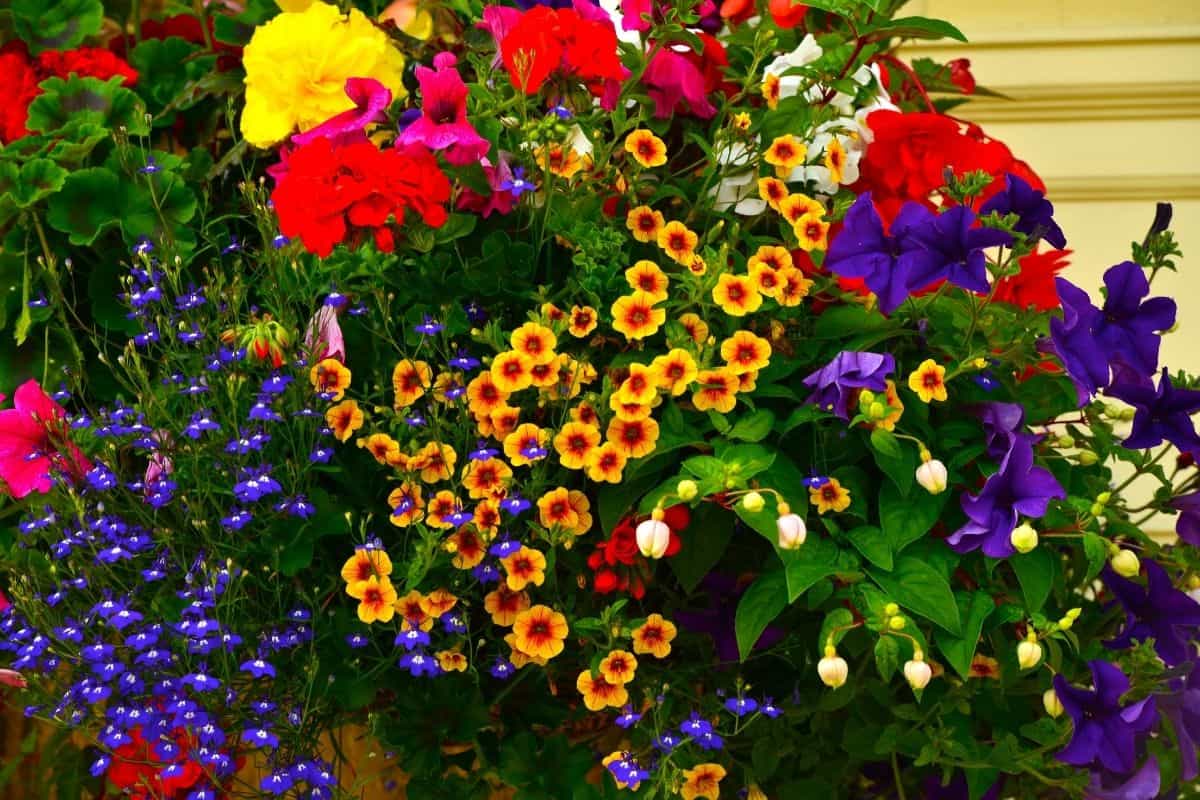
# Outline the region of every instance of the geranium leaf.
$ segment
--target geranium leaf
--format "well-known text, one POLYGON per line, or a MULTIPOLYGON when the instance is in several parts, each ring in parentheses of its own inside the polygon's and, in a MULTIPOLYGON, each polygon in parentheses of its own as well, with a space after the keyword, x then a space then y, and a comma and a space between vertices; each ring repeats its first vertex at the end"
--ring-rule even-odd
POLYGON ((13 0, 11 8, 14 22, 17 32, 35 54, 44 50, 68 50, 79 45, 83 40, 99 31, 103 20, 104 10, 101 0, 57 0, 50 2, 43 0, 13 0))
POLYGON ((32 131, 47 133, 65 128, 70 123, 88 122, 110 130, 124 129, 129 134, 137 136, 148 134, 149 130, 145 117, 145 105, 135 92, 120 85, 123 78, 118 76, 105 81, 92 77, 80 77, 73 73, 68 79, 53 77, 41 82, 42 93, 31 102, 28 111, 27 127, 32 131))

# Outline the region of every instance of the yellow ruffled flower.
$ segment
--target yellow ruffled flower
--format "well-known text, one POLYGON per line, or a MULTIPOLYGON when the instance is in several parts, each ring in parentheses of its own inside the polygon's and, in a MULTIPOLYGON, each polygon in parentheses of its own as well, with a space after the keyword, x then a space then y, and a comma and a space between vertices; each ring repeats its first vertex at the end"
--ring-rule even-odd
POLYGON ((388 36, 356 8, 345 16, 335 6, 322 2, 303 3, 293 0, 279 4, 285 11, 257 29, 244 51, 243 61, 246 72, 246 102, 241 121, 241 131, 246 140, 259 148, 274 145, 294 132, 309 130, 339 113, 355 107, 344 91, 348 77, 375 78, 397 97, 406 94, 402 84, 404 57, 392 44, 388 36))

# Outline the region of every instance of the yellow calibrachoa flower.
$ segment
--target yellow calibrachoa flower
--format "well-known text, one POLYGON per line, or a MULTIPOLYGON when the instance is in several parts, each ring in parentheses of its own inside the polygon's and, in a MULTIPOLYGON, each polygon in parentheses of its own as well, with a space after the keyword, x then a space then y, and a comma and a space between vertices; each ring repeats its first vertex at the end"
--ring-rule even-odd
POLYGON ((590 670, 583 670, 577 678, 577 689, 583 697, 586 708, 591 711, 599 711, 605 708, 621 708, 628 700, 628 692, 624 685, 611 683, 602 676, 593 676, 590 670))
POLYGON ((824 205, 804 194, 796 193, 787 196, 780 203, 779 211, 790 224, 794 225, 802 218, 807 215, 823 216, 825 212, 824 205))
POLYGON ((625 685, 634 679, 637 667, 637 659, 633 654, 623 650, 613 650, 598 664, 598 671, 605 681, 614 685, 625 685))
POLYGON ((529 656, 521 651, 516 647, 516 635, 510 631, 504 637, 504 641, 510 648, 510 653, 509 660, 516 668, 520 669, 530 664, 538 666, 545 666, 548 662, 547 658, 529 656))
POLYGON ((763 159, 769 164, 776 167, 776 174, 782 178, 787 176, 794 169, 803 164, 807 153, 807 149, 804 143, 791 134, 785 134, 774 139, 764 154, 763 159))
POLYGON ((518 592, 523 590, 531 583, 536 586, 540 586, 544 583, 545 577, 546 560, 544 554, 537 550, 523 546, 516 552, 511 554, 500 561, 506 572, 506 584, 511 591, 518 592))
POLYGON ((426 524, 438 528, 452 528, 456 526, 447 518, 459 510, 460 505, 458 500, 450 490, 441 490, 431 498, 426 509, 426 524))
POLYGON ((487 548, 480 538, 478 533, 469 526, 464 526, 448 538, 444 546, 447 551, 453 553, 452 563, 454 567, 464 570, 477 566, 485 557, 487 548))
POLYGON ((423 481, 428 484, 450 479, 453 475, 457 460, 457 452, 449 445, 438 442, 428 442, 415 457, 420 465, 420 476, 423 481))
POLYGON ((811 279, 806 278, 800 269, 793 267, 781 271, 782 283, 777 299, 781 306, 790 307, 798 305, 808 294, 813 283, 811 279))
POLYGON ((779 271, 792 267, 794 263, 790 252, 787 248, 775 245, 764 245, 759 247, 755 254, 750 257, 747 262, 747 269, 752 272, 760 266, 764 266, 774 271, 779 271))
POLYGON ((438 651, 435 656, 441 669, 445 672, 465 672, 468 665, 467 659, 461 652, 449 650, 438 651))
POLYGON ((709 333, 709 327, 705 321, 695 313, 688 312, 680 316, 679 321, 690 338, 695 344, 702 345, 708 339, 709 333))
POLYGON ((582 155, 572 147, 555 144, 540 147, 535 150, 535 160, 540 168, 562 178, 571 178, 582 170, 591 166, 591 155, 582 155))
POLYGON ((643 259, 637 262, 625 272, 625 278, 632 289, 639 290, 651 295, 656 303, 667 299, 668 293, 669 279, 659 266, 652 261, 643 259))
POLYGON ((590 530, 593 520, 590 510, 590 503, 586 494, 578 490, 570 490, 568 494, 568 501, 575 512, 578 519, 577 524, 568 531, 573 535, 580 536, 590 530))
POLYGON ((611 442, 605 442, 590 452, 586 466, 588 476, 592 481, 599 482, 619 483, 622 477, 622 473, 627 460, 623 452, 611 442))
POLYGON ((513 625, 516 648, 529 656, 550 659, 560 654, 564 648, 564 641, 569 631, 565 616, 544 605, 536 605, 518 615, 513 625))
POLYGON ((614 303, 611 309, 613 320, 613 328, 630 339, 641 339, 654 334, 666 320, 666 310, 654 308, 655 302, 653 297, 645 292, 635 290, 631 295, 621 296, 614 303))
POLYGON ((443 588, 439 588, 422 598, 420 604, 422 611, 431 618, 438 618, 455 607, 459 599, 454 594, 443 588))
POLYGON ((606 432, 606 437, 608 441, 616 446, 628 458, 639 458, 647 455, 654 450, 659 436, 659 424, 652 418, 648 417, 643 419, 630 421, 617 418, 611 420, 606 432))
POLYGON ((910 375, 908 379, 908 386, 925 404, 934 401, 946 401, 948 396, 944 381, 946 369, 931 359, 926 359, 910 375))
POLYGON ((692 397, 693 405, 700 411, 714 410, 722 414, 731 412, 736 404, 736 394, 739 390, 739 380, 737 375, 728 368, 700 371, 696 378, 696 389, 692 397))
POLYGON ((740 330, 722 342, 720 352, 730 371, 737 375, 765 368, 768 364, 772 349, 769 341, 748 331, 740 330))
POLYGON ((681 265, 689 266, 695 255, 695 249, 699 240, 698 235, 686 227, 682 222, 673 221, 666 224, 658 233, 657 244, 668 256, 681 265))
POLYGON ((482 460, 471 459, 464 468, 462 477, 463 485, 467 490, 470 497, 474 499, 482 499, 494 497, 503 491, 513 474, 512 469, 502 460, 494 457, 482 460))
POLYGON ((663 355, 656 357, 651 364, 652 375, 658 387, 670 392, 671 396, 679 396, 683 394, 695 378, 698 372, 697 364, 689 352, 680 348, 676 348, 663 355))
POLYGON ((665 221, 661 212, 652 209, 648 206, 642 205, 633 208, 627 213, 626 226, 637 241, 647 243, 656 241, 660 231, 665 226, 665 221))
POLYGON ((347 399, 335 405, 328 409, 325 416, 326 422, 338 440, 344 443, 356 431, 362 427, 365 416, 354 399, 347 399))
POLYGON ((843 183, 847 158, 846 152, 837 137, 833 137, 826 146, 823 162, 830 174, 830 180, 837 185, 843 183))
POLYGON ((633 630, 632 635, 634 652, 638 654, 649 654, 659 659, 665 658, 671 653, 671 644, 677 633, 677 628, 671 621, 667 620, 660 614, 654 613, 649 615, 643 625, 633 630))
POLYGON ((525 423, 520 425, 503 439, 503 449, 510 462, 513 466, 524 466, 538 459, 529 457, 528 452, 536 448, 544 448, 549 440, 549 432, 532 423, 525 423))
POLYGON ((782 181, 776 178, 770 177, 765 177, 758 180, 758 187, 760 198, 767 202, 768 206, 777 212, 781 212, 781 204, 789 194, 787 185, 782 181))
POLYGON ((513 350, 527 356, 534 365, 548 364, 555 359, 554 349, 557 344, 557 340, 552 330, 534 322, 528 322, 513 331, 510 341, 513 350))
POLYGON ((344 92, 347 78, 372 78, 382 83, 396 99, 405 95, 402 79, 405 60, 387 34, 356 8, 345 15, 334 5, 315 1, 302 10, 283 13, 256 29, 242 56, 245 70, 245 104, 240 125, 242 134, 254 147, 270 147, 297 131, 305 131, 356 105, 344 92))
POLYGON ((530 598, 526 592, 514 592, 508 589, 503 583, 499 588, 491 592, 484 597, 484 608, 491 616, 494 624, 501 627, 508 627, 513 625, 521 613, 531 607, 530 598))
POLYGON ((809 489, 811 504, 817 507, 818 513, 822 515, 829 511, 841 512, 848 508, 851 502, 851 494, 849 490, 841 486, 840 482, 835 478, 829 478, 819 487, 809 489))
POLYGON ((351 371, 335 358, 326 358, 314 365, 310 370, 310 382, 316 392, 329 395, 329 399, 336 402, 342 400, 344 396, 344 390, 350 386, 351 380, 351 371))
POLYGON ((632 132, 625 138, 624 145, 625 151, 631 154, 642 167, 649 168, 657 167, 667 163, 666 144, 649 130, 640 129, 632 132))
POLYGON ((482 371, 466 385, 466 394, 469 410, 475 418, 487 417, 495 410, 503 406, 508 398, 508 394, 500 389, 495 383, 490 371, 482 371))
POLYGON ((657 380, 651 367, 633 362, 629 367, 629 376, 623 381, 615 395, 623 403, 632 403, 648 405, 655 399, 657 392, 657 380))
POLYGON ((361 598, 364 589, 361 585, 371 577, 386 578, 392 573, 393 565, 387 553, 381 549, 373 548, 363 548, 355 550, 354 554, 342 565, 341 576, 347 584, 346 590, 349 595, 357 599, 361 598))
POLYGON ((773 110, 777 108, 781 95, 781 82, 779 76, 773 73, 766 73, 760 89, 769 109, 773 110))
POLYGON ((517 351, 507 351, 497 355, 493 360, 490 369, 493 382, 503 393, 510 394, 532 386, 532 375, 531 371, 534 363, 526 353, 517 351))
POLYGON ((725 273, 718 278, 718 282, 712 291, 712 298, 728 315, 740 317, 755 311, 762 305, 762 296, 749 276, 737 275, 725 273))
POLYGON ((369 624, 378 621, 387 623, 393 618, 395 611, 394 605, 397 598, 397 592, 388 578, 372 575, 356 586, 357 590, 362 593, 357 597, 360 601, 357 611, 360 621, 369 624))
POLYGON ((407 407, 423 396, 432 383, 432 370, 427 362, 404 359, 397 363, 393 371, 392 378, 393 387, 395 394, 395 408, 399 409, 407 407))
POLYGON ((793 231, 797 238, 800 246, 804 251, 809 252, 815 249, 825 251, 828 247, 828 232, 831 225, 815 214, 806 214, 793 224, 793 231))
POLYGON ((598 323, 598 315, 595 309, 589 306, 582 306, 574 305, 569 313, 569 320, 568 333, 577 338, 584 338, 596 328, 598 323))
POLYGON ((698 764, 695 768, 683 770, 684 783, 679 793, 684 800, 719 800, 719 784, 726 774, 726 770, 721 765, 714 763, 698 764))
POLYGON ((652 412, 652 407, 651 403, 627 402, 623 401, 619 394, 615 393, 610 397, 609 404, 610 409, 615 412, 616 418, 625 421, 635 421, 644 419, 650 416, 652 412))
POLYGON ((888 379, 886 382, 886 400, 888 408, 888 413, 880 420, 875 425, 889 431, 893 431, 896 424, 902 416, 904 410, 904 406, 902 401, 898 394, 894 381, 888 379))
MULTIPOLYGON (((606 768, 611 764, 615 762, 622 761, 630 756, 627 751, 615 751, 604 757, 602 761, 602 766, 606 768)), ((636 782, 631 785, 625 783, 617 779, 611 770, 604 770, 611 775, 617 788, 622 789, 629 788, 633 791, 637 791, 640 786, 640 781, 636 782)))
POLYGON ((559 455, 560 463, 568 469, 583 469, 586 465, 591 454, 599 445, 602 439, 600 432, 594 425, 577 422, 567 422, 553 439, 554 446, 559 455))
POLYGON ((764 296, 778 299, 784 287, 782 277, 782 271, 773 268, 763 263, 759 263, 749 266, 750 277, 756 289, 764 296))
POLYGON ((388 517, 392 524, 398 527, 405 527, 422 518, 425 504, 422 498, 422 487, 418 484, 404 482, 398 487, 392 490, 388 497, 388 503, 394 512, 388 517))
POLYGON ((556 528, 572 529, 579 524, 579 516, 570 501, 569 491, 564 487, 557 487, 544 494, 537 502, 539 513, 539 522, 548 529, 556 528))
POLYGON ((394 466, 402 462, 399 443, 386 433, 375 433, 356 441, 357 445, 367 450, 379 464, 387 466, 394 466))

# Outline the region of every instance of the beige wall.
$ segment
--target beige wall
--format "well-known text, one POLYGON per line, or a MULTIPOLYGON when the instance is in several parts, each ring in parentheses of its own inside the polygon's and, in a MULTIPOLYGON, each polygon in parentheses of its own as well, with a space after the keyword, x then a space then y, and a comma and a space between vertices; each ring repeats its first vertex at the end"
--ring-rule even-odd
POLYGON ((1094 294, 1104 268, 1128 257, 1130 241, 1142 238, 1153 217, 1155 200, 1169 200, 1175 204, 1175 230, 1186 257, 1181 274, 1161 274, 1155 283, 1155 292, 1173 295, 1179 303, 1181 330, 1164 341, 1163 360, 1169 366, 1200 373, 1200 350, 1192 338, 1200 328, 1200 0, 1005 0, 911 0, 902 13, 947 19, 960 27, 970 42, 906 48, 908 56, 927 55, 940 59, 969 57, 978 82, 1013 99, 972 101, 961 112, 1007 144, 1045 179, 1060 223, 1075 254, 1067 276, 1094 294))

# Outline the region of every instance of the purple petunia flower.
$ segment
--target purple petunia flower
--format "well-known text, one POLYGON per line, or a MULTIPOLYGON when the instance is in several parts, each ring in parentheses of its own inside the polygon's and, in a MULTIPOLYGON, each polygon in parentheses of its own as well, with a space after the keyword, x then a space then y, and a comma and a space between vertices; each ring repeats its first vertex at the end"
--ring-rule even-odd
POLYGON ((831 243, 823 266, 839 276, 863 279, 867 287, 877 296, 879 309, 885 314, 890 314, 908 298, 912 284, 911 278, 915 260, 924 252, 924 246, 911 237, 916 229, 934 221, 934 214, 917 203, 906 203, 890 225, 890 231, 885 234, 883 222, 872 201, 871 192, 859 196, 846 213, 843 230, 831 243))
POLYGON ((1015 213, 1019 218, 1013 229, 1025 235, 1031 244, 1042 239, 1058 250, 1067 246, 1065 235, 1053 218, 1053 205, 1045 199, 1043 192, 1035 189, 1027 182, 1018 176, 1008 173, 1005 177, 1005 190, 994 195, 980 208, 979 215, 984 216, 994 212, 1002 216, 1015 213))
POLYGON ((1200 409, 1200 391, 1175 388, 1164 366, 1157 388, 1147 384, 1127 383, 1117 383, 1106 392, 1134 406, 1136 410, 1130 434, 1122 444, 1128 449, 1146 449, 1154 447, 1166 440, 1183 452, 1200 455, 1200 439, 1197 435, 1191 415, 1200 409))
POLYGON ((1191 643, 1200 629, 1200 605, 1187 594, 1175 588, 1165 570, 1153 560, 1142 560, 1148 578, 1146 587, 1118 575, 1109 567, 1105 567, 1101 577, 1120 602, 1126 613, 1126 623, 1120 635, 1104 643, 1108 648, 1121 649, 1132 646, 1134 640, 1143 641, 1154 639, 1156 651, 1169 667, 1195 658, 1195 650, 1191 643))
POLYGON ((1065 499, 1066 495, 1061 485, 1049 470, 1033 464, 1033 448, 1019 443, 1012 447, 1001 463, 998 471, 987 478, 983 488, 977 495, 963 495, 959 501, 969 521, 948 537, 946 542, 959 552, 968 552, 982 548, 985 555, 995 558, 1006 558, 1016 553, 1010 538, 1020 515, 1038 519, 1045 514, 1050 498, 1065 499))
POLYGON ((1200 491, 1171 499, 1169 505, 1180 512, 1176 525, 1176 532, 1180 539, 1200 548, 1200 491))
POLYGON ((1153 695, 1126 706, 1120 706, 1120 698, 1130 689, 1130 681, 1120 668, 1106 661, 1093 660, 1088 663, 1093 676, 1094 689, 1089 690, 1072 686, 1062 674, 1054 676, 1054 689, 1066 712, 1073 719, 1074 727, 1072 739, 1065 748, 1055 755, 1061 762, 1081 767, 1096 766, 1121 775, 1134 771, 1138 738, 1153 728, 1158 716, 1153 695))
POLYGON ((945 280, 966 290, 983 294, 989 291, 987 261, 982 249, 1011 244, 1011 236, 1003 231, 975 226, 975 213, 965 206, 955 206, 909 230, 904 242, 907 260, 909 289, 915 291, 941 280, 945 280))
POLYGON ((1157 760, 1152 755, 1134 774, 1127 779, 1122 776, 1116 776, 1110 773, 1093 772, 1084 796, 1088 800, 1155 800, 1160 797, 1161 777, 1157 760))
POLYGON ((895 359, 890 353, 881 354, 870 352, 842 351, 826 365, 805 378, 803 383, 813 390, 807 401, 821 409, 831 411, 844 419, 850 419, 849 409, 851 390, 856 389, 886 390, 886 376, 895 371, 895 359))

